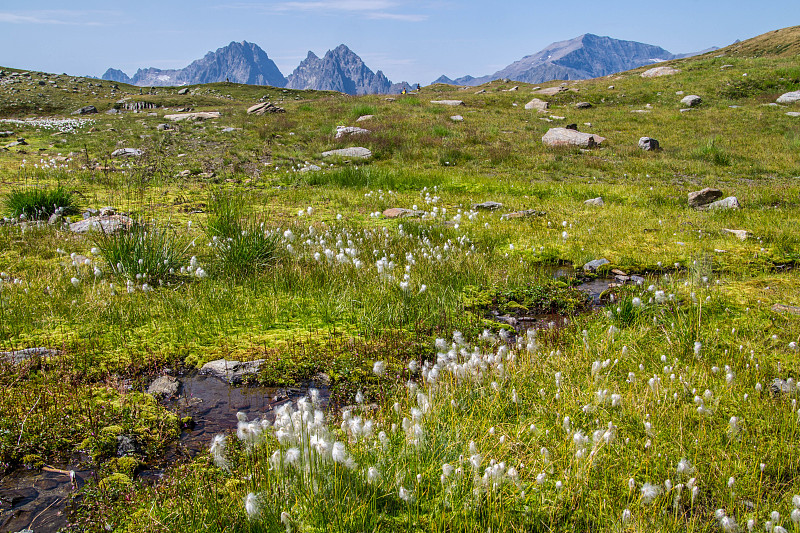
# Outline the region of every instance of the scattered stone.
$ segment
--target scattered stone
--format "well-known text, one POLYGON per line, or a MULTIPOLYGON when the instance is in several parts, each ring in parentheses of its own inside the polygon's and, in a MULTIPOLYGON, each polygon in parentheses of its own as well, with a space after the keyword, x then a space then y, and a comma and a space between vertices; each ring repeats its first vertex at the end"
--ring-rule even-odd
POLYGON ((660 150, 660 146, 659 141, 653 138, 647 137, 641 137, 638 142, 639 148, 646 151, 656 151, 660 150))
POLYGON ((515 86, 505 91, 508 92, 513 92, 518 91, 519 87, 520 86, 515 86))
POLYGON ((542 142, 548 146, 554 147, 563 146, 575 146, 583 148, 592 148, 600 145, 606 139, 597 135, 575 131, 567 128, 551 128, 542 138, 542 142))
POLYGON ((70 224, 70 229, 73 233, 84 234, 93 231, 102 231, 106 233, 113 233, 125 229, 129 229, 133 224, 133 220, 126 216, 122 215, 114 215, 106 217, 98 216, 93 216, 77 222, 70 224))
POLYGON ((638 285, 642 285, 647 281, 643 277, 635 275, 631 275, 633 276, 630 276, 630 281, 635 284, 638 285))
POLYGON ((94 114, 98 113, 98 111, 96 107, 92 105, 88 105, 81 108, 77 110, 72 113, 74 115, 81 115, 94 114))
POLYGON ((505 214, 501 215, 501 219, 507 219, 505 220, 513 219, 517 219, 526 218, 534 216, 546 216, 546 212, 531 209, 529 210, 523 210, 505 214))
POLYGON ((389 97, 385 98, 385 101, 389 102, 393 102, 397 100, 396 99, 392 97, 389 97))
POLYGON ((695 107, 702 103, 702 97, 695 95, 688 95, 681 99, 680 103, 690 108, 695 107))
POLYGON ((162 123, 163 124, 158 124, 156 129, 159 131, 164 131, 171 130, 172 128, 172 126, 168 124, 162 123))
POLYGON ((794 103, 800 101, 800 91, 792 91, 794 92, 783 93, 776 101, 777 103, 786 104, 794 103))
POLYGON ((424 211, 417 211, 409 209, 401 208, 390 208, 383 211, 383 216, 390 219, 397 218, 401 218, 422 216, 424 213, 424 211))
POLYGON ((117 456, 121 457, 131 455, 135 455, 139 452, 139 447, 136 442, 134 437, 127 435, 117 435, 117 456))
POLYGON ((589 272, 596 272, 600 266, 611 263, 606 258, 600 258, 602 259, 597 259, 590 261, 583 265, 583 270, 589 272))
POLYGON ((800 112, 786 112, 785 114, 788 116, 793 117, 800 117, 800 112))
POLYGON ((374 117, 374 115, 363 115, 357 118, 356 121, 357 122, 361 122, 373 119, 374 117))
POLYGON ((800 315, 800 307, 796 306, 791 306, 783 304, 774 304, 771 309, 772 311, 782 313, 786 312, 791 314, 800 315))
POLYGON ((48 223, 49 225, 60 226, 64 223, 64 216, 58 213, 53 213, 48 219, 48 223))
POLYGON ((9 137, 15 134, 14 133, 13 131, 12 131, 0 131, 0 138, 9 137))
POLYGON ((241 362, 233 360, 219 359, 207 363, 201 368, 200 372, 204 374, 208 374, 233 384, 238 384, 242 382, 245 377, 254 377, 258 372, 265 360, 261 359, 253 361, 241 362))
POLYGON ((177 121, 182 121, 186 120, 193 121, 199 121, 218 118, 222 115, 220 112, 212 111, 214 112, 205 112, 183 113, 165 115, 164 118, 168 120, 177 121))
POLYGON ((177 395, 180 385, 180 381, 171 376, 165 375, 159 377, 152 382, 147 389, 147 393, 157 398, 164 398, 169 399, 174 397, 177 395))
POLYGON ((726 234, 730 234, 736 236, 740 240, 744 241, 751 236, 751 232, 744 230, 738 230, 722 228, 722 233, 726 234))
POLYGON ((775 378, 770 385, 769 389, 772 394, 777 396, 782 394, 789 395, 794 395, 797 391, 797 385, 795 381, 791 378, 784 380, 780 378, 775 378))
POLYGON ((655 67, 647 70, 639 75, 644 78, 649 78, 658 77, 677 74, 681 71, 672 67, 666 66, 659 67, 655 67))
POLYGON ((596 197, 598 198, 589 199, 585 201, 584 202, 585 205, 596 206, 600 207, 604 206, 604 201, 602 197, 596 197))
POLYGON ((372 153, 369 149, 362 147, 353 147, 349 148, 339 149, 323 152, 321 155, 325 157, 337 156, 342 157, 352 157, 356 158, 367 159, 371 157, 372 153))
POLYGON ((587 109, 593 107, 591 103, 587 102, 579 102, 575 104, 575 107, 578 109, 587 109))
POLYGON ((189 94, 190 90, 188 87, 186 87, 181 89, 176 93, 179 95, 185 95, 189 94))
POLYGON ((434 101, 430 101, 430 103, 434 104, 452 106, 464 106, 465 104, 463 101, 459 100, 436 100, 434 101))
POLYGON ((111 153, 111 157, 136 157, 141 156, 143 152, 141 150, 132 148, 123 148, 115 150, 111 153))
POLYGON ((235 131, 236 131, 237 128, 231 127, 226 127, 221 130, 221 132, 225 133, 229 133, 235 131))
POLYGON ((57 350, 43 347, 33 347, 19 350, 4 352, 0 352, 0 359, 4 359, 10 363, 17 364, 35 358, 47 359, 57 356, 59 352, 57 350))
POLYGON ((500 208, 504 205, 498 202, 492 201, 488 201, 472 205, 472 209, 496 210, 500 208))
POLYGON ((535 110, 539 112, 546 112, 547 109, 549 109, 549 103, 538 98, 534 98, 523 107, 527 110, 535 110))
POLYGON ((316 165, 312 164, 307 166, 300 169, 299 172, 303 173, 322 170, 321 167, 320 167, 316 165))
POLYGON ((731 196, 711 203, 707 205, 707 209, 738 209, 741 207, 736 197, 731 196))
POLYGON ((474 94, 478 95, 476 94, 482 94, 486 93, 486 90, 484 89, 482 89, 474 93, 474 94))
POLYGON ((702 190, 688 193, 688 203, 690 207, 699 207, 704 206, 724 196, 721 190, 713 188, 706 188, 702 190))
POLYGON ((336 131, 335 138, 338 139, 343 137, 346 135, 362 134, 366 134, 370 133, 370 130, 358 127, 350 126, 337 126, 336 131))
MULTIPOLYGON (((578 127, 576 123, 572 123, 565 126, 565 128, 569 130, 578 131, 578 127)), ((562 119, 565 117, 558 117, 552 116, 549 118, 556 119, 562 119)))
POLYGON ((456 122, 460 122, 464 120, 463 116, 459 115, 455 115, 450 117, 450 120, 456 122))
POLYGON ((264 103, 259 103, 248 108, 247 113, 249 115, 255 115, 259 116, 264 115, 268 113, 285 113, 285 109, 275 105, 270 102, 262 102, 264 103))

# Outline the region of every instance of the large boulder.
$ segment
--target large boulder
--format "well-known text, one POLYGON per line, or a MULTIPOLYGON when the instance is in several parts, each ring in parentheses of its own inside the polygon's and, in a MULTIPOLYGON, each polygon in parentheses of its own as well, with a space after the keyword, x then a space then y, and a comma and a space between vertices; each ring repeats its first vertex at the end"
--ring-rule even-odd
POLYGON ((723 196, 723 194, 721 190, 714 188, 704 188, 703 190, 691 192, 688 195, 688 205, 691 207, 701 207, 711 203, 723 196))
POLYGON ((347 135, 367 134, 370 133, 370 130, 358 127, 350 126, 337 126, 336 131, 335 138, 339 139, 347 135))
POLYGON ((81 108, 71 113, 74 115, 81 115, 94 114, 98 113, 98 111, 96 107, 92 105, 88 105, 81 108))
POLYGON ((372 153, 369 149, 362 147, 352 147, 350 148, 339 149, 327 151, 322 153, 322 157, 330 157, 334 156, 343 157, 352 157, 356 158, 367 159, 371 157, 372 153))
POLYGON ((17 350, 4 352, 0 352, 0 360, 5 360, 11 363, 16 364, 35 358, 48 359, 57 356, 58 352, 57 350, 43 347, 33 347, 17 350))
POLYGON ((695 95, 688 95, 681 99, 680 103, 688 107, 693 107, 697 106, 702 103, 702 97, 695 95))
POLYGON ((265 360, 261 359, 253 361, 241 362, 234 360, 218 359, 207 363, 201 368, 200 372, 204 374, 209 374, 232 384, 239 384, 247 377, 255 377, 265 360))
POLYGON ((74 233, 83 234, 92 231, 102 231, 105 233, 113 233, 125 229, 129 229, 133 224, 133 220, 127 216, 121 215, 113 215, 109 216, 93 216, 70 224, 70 230, 74 233))
POLYGON ((252 115, 256 115, 260 116, 269 113, 285 113, 285 109, 275 105, 270 102, 264 102, 252 106, 247 110, 247 114, 252 115))
POLYGON ((151 383, 147 390, 147 393, 155 397, 168 399, 177 395, 180 386, 180 382, 172 376, 165 375, 157 378, 151 383))
POLYGON ((133 148, 123 148, 115 150, 111 153, 111 157, 136 157, 141 156, 143 152, 141 150, 133 148))
POLYGON ((598 146, 606 139, 597 135, 575 131, 575 130, 564 128, 551 128, 542 138, 542 142, 548 146, 554 147, 563 146, 574 146, 584 148, 590 148, 598 146))
POLYGON ((641 77, 646 78, 650 78, 671 75, 677 74, 681 71, 672 67, 666 66, 659 67, 655 67, 647 70, 640 75, 641 77))
POLYGON ((441 105, 456 106, 464 106, 465 104, 463 101, 459 100, 437 100, 433 101, 429 101, 431 102, 429 103, 441 105))
POLYGON ((643 150, 648 151, 656 151, 660 150, 660 146, 659 141, 653 138, 647 137, 641 137, 638 142, 638 147, 643 150))
POLYGON ((794 103, 800 101, 800 91, 792 91, 794 92, 783 93, 776 101, 777 103, 786 104, 794 103))
POLYGON ((163 116, 165 119, 175 121, 199 121, 219 118, 222 114, 219 112, 214 111, 210 112, 196 112, 171 114, 163 116))
POLYGON ((583 265, 583 270, 589 272, 596 272, 598 268, 606 264, 610 264, 608 260, 604 258, 596 259, 588 262, 583 265))
POLYGON ((718 209, 738 209, 741 207, 736 197, 732 196, 711 203, 704 207, 711 210, 718 209))
POLYGON ((422 216, 424 213, 424 211, 414 210, 403 208, 389 208, 383 211, 382 215, 387 218, 401 218, 422 216))
POLYGON ((594 198, 583 201, 585 205, 595 206, 600 207, 604 206, 604 201, 602 197, 596 197, 598 198, 594 198))
POLYGON ((538 98, 534 98, 523 107, 527 110, 535 110, 539 112, 546 112, 549 108, 549 103, 538 98))

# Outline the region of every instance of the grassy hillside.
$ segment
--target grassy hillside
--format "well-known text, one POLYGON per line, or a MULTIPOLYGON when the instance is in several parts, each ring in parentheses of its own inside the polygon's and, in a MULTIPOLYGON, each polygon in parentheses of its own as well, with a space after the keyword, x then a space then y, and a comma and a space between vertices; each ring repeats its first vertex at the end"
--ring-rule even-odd
POLYGON ((99 477, 85 489, 77 527, 177 531, 487 531, 708 531, 782 524, 789 531, 800 521, 797 391, 800 293, 796 268, 800 251, 800 103, 776 105, 778 95, 800 89, 799 26, 769 33, 705 55, 666 63, 680 72, 656 78, 641 77, 647 67, 598 79, 533 85, 500 81, 469 88, 435 85, 404 96, 360 96, 219 83, 185 88, 141 88, 105 81, 0 68, 0 166, 0 195, 6 219, 0 227, 0 351, 42 347, 59 353, 16 363, 0 355, 0 468, 40 467, 84 451, 99 477), (263 360, 256 382, 298 388, 325 374, 333 406, 315 419, 314 400, 265 414, 276 426, 246 425, 195 461, 175 466, 155 489, 141 483, 135 474, 158 460, 181 431, 177 417, 141 391, 165 367, 191 369, 217 359, 263 360), (83 212, 109 206, 136 222, 121 234, 73 233, 53 211, 77 222, 83 212), (606 138, 599 148, 551 148, 541 141, 548 129, 569 125, 606 138), (696 210, 688 206, 687 193, 714 186, 740 202, 740 209, 696 210), (597 277, 612 284, 595 307, 575 286, 597 277), (138 439, 134 467, 114 457, 118 434, 138 439), (323 151, 358 146, 372 150, 370 159, 322 157, 323 151), (219 111, 218 119, 172 121, 167 114, 219 111), (250 105, 270 101, 286 112, 248 116, 250 105), (636 144, 644 135, 659 140, 661 151, 642 151, 636 144), (618 282, 612 269, 644 277, 641 284, 618 282), (370 131, 336 138, 337 126, 357 126, 370 131), (400 220, 381 215, 389 207, 416 212, 400 220), (534 97, 550 103, 546 113, 524 108, 534 97), (597 273, 583 272, 585 262, 608 259, 597 273), (699 95, 703 103, 689 109, 680 102, 686 95, 699 95), (490 199, 503 205, 493 212, 473 206, 490 199), (99 113, 72 115, 91 104, 99 113), (455 108, 431 101, 462 100, 455 108), (127 147, 140 155, 112 155, 127 147), (602 207, 583 203, 600 196, 602 207), (561 87, 552 97, 540 90, 561 87))

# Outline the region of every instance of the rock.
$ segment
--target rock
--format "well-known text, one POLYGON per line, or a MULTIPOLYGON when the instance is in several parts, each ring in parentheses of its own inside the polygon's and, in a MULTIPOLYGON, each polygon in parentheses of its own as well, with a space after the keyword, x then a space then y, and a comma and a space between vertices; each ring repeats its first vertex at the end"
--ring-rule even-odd
POLYGON ((646 281, 643 277, 635 275, 631 275, 633 276, 630 276, 630 281, 635 284, 638 285, 643 285, 646 281))
POLYGON ((706 188, 702 190, 688 193, 688 205, 691 207, 700 207, 708 204, 724 196, 721 190, 713 188, 706 188))
POLYGON ((373 119, 374 117, 374 115, 362 115, 356 119, 356 122, 361 122, 373 119))
POLYGON ((720 231, 725 234, 730 234, 736 236, 740 240, 745 241, 750 235, 751 237, 751 232, 744 230, 740 230, 728 229, 724 228, 720 231))
POLYGON ((98 209, 88 208, 87 210, 83 212, 82 217, 83 215, 83 219, 87 219, 94 216, 99 216, 100 212, 98 209))
POLYGON ((199 121, 219 118, 222 113, 214 111, 212 112, 205 112, 183 113, 165 115, 164 118, 168 120, 177 121, 182 121, 186 120, 193 121, 199 121))
POLYGON ((797 315, 800 315, 800 307, 796 306, 791 306, 783 304, 774 304, 771 308, 772 311, 782 313, 789 313, 797 315))
POLYGON ((603 258, 600 259, 592 260, 583 265, 583 270, 589 272, 596 272, 599 267, 606 264, 611 263, 607 259, 603 258))
POLYGON ((567 90, 567 87, 556 86, 558 87, 552 87, 535 90, 533 92, 540 95, 549 96, 554 96, 558 94, 567 90))
POLYGON ((401 218, 422 216, 424 213, 424 211, 417 211, 409 209, 401 208, 390 208, 383 211, 383 216, 387 218, 401 218))
POLYGON ((592 107, 592 104, 588 102, 579 102, 575 104, 575 107, 578 109, 587 109, 592 107))
POLYGON ((672 67, 666 66, 659 67, 655 67, 647 70, 640 75, 641 77, 646 78, 650 78, 671 75, 677 74, 681 71, 672 67))
POLYGON ((43 347, 33 347, 14 351, 0 352, 0 359, 4 359, 10 363, 17 364, 35 358, 47 359, 57 356, 59 352, 57 350, 43 347))
POLYGON ((303 173, 322 170, 321 167, 320 167, 316 165, 312 164, 307 166, 300 169, 299 172, 303 173))
POLYGON ((141 156, 143 152, 141 150, 132 148, 123 148, 115 150, 111 153, 111 157, 136 157, 141 156))
POLYGON ((186 87, 177 91, 177 94, 180 95, 185 95, 189 94, 190 91, 188 87, 186 87))
POLYGON ((791 378, 784 380, 780 378, 775 378, 772 382, 769 387, 770 392, 774 395, 779 395, 783 394, 788 395, 794 395, 797 391, 797 385, 795 381, 791 378))
POLYGON ((782 104, 787 104, 794 103, 800 101, 800 91, 794 91, 793 92, 783 93, 775 102, 782 104))
POLYGON ((122 457, 130 455, 135 455, 138 453, 139 447, 136 442, 134 437, 127 435, 117 435, 117 456, 122 457))
POLYGON ((191 175, 191 171, 187 169, 182 171, 177 174, 177 177, 188 177, 191 175))
POLYGON ((680 103, 686 106, 690 107, 694 107, 702 103, 702 98, 696 95, 688 95, 681 99, 680 103))
POLYGON ((133 224, 133 220, 126 216, 122 215, 113 215, 107 217, 95 216, 70 224, 70 231, 75 233, 82 234, 92 231, 102 231, 106 233, 113 233, 121 230, 130 228, 133 224))
POLYGON ((231 127, 226 127, 221 130, 221 132, 225 133, 229 133, 235 131, 236 131, 237 128, 231 127))
POLYGON ((482 89, 474 93, 474 94, 478 95, 476 94, 482 94, 486 93, 486 90, 484 89, 482 89))
POLYGON ((455 122, 459 122, 464 120, 463 116, 459 115, 455 115, 450 117, 450 120, 455 122))
POLYGON ((585 200, 584 203, 585 205, 596 206, 600 206, 598 207, 604 206, 604 202, 601 196, 596 198, 585 200))
POLYGON ((736 197, 731 196, 711 203, 704 207, 711 210, 718 209, 738 209, 741 207, 736 197))
POLYGON ((237 384, 242 382, 245 377, 254 377, 258 372, 260 367, 265 361, 263 358, 255 361, 241 362, 233 360, 218 359, 207 363, 201 368, 200 373, 209 374, 232 384, 237 384))
POLYGON ((658 140, 648 137, 641 137, 638 142, 639 148, 646 151, 656 151, 660 150, 660 145, 658 140))
POLYGON ((529 210, 523 210, 505 214, 501 215, 501 219, 505 219, 507 220, 512 219, 516 219, 527 218, 533 216, 546 216, 546 212, 531 209, 529 210))
POLYGON ((180 386, 180 382, 172 376, 165 375, 159 377, 152 382, 147 389, 147 393, 155 397, 169 399, 177 395, 180 386))
POLYGON ((362 134, 366 134, 370 133, 370 130, 358 127, 350 126, 337 126, 336 131, 335 138, 339 139, 346 135, 362 134))
POLYGON ((495 210, 502 207, 504 205, 498 202, 492 201, 488 201, 472 205, 472 209, 476 209, 495 210))
POLYGON ((788 116, 793 117, 800 117, 800 112, 786 112, 785 114, 788 116))
POLYGON ((538 98, 534 98, 529 102, 525 104, 524 108, 527 110, 535 110, 539 112, 545 112, 549 107, 549 103, 538 98))
POLYGON ((81 115, 94 114, 98 113, 98 111, 96 107, 92 105, 88 105, 81 108, 71 113, 74 115, 81 115))
POLYGON ((264 102, 251 106, 247 111, 247 115, 256 115, 260 116, 269 113, 285 113, 285 109, 275 105, 270 102, 264 102))
POLYGON ((563 146, 575 146, 585 148, 591 148, 600 145, 606 138, 591 134, 580 132, 565 128, 551 128, 542 138, 542 142, 548 146, 554 147, 563 146))
POLYGON ((172 128, 169 124, 161 123, 163 124, 158 124, 156 128, 159 131, 164 131, 171 130, 172 128))
POLYGON ((64 222, 64 218, 61 214, 57 213, 53 213, 48 219, 48 225, 50 225, 61 226, 64 222))
POLYGON ((0 138, 8 137, 14 135, 14 132, 12 131, 0 131, 0 138))
POLYGON ((430 103, 434 104, 452 106, 464 106, 465 104, 463 101, 459 100, 437 100, 435 101, 430 101, 430 103))
POLYGON ((372 153, 369 149, 362 147, 353 147, 349 148, 339 149, 323 152, 321 155, 325 157, 337 156, 342 157, 352 157, 356 158, 367 159, 371 157, 372 153))

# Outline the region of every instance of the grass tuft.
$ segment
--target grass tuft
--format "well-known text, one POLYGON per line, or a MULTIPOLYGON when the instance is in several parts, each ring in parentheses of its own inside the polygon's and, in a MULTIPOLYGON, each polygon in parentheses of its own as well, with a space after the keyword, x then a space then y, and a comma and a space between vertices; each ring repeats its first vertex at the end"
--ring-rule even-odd
POLYGON ((46 219, 56 212, 66 215, 78 213, 79 209, 73 193, 62 186, 54 188, 27 187, 13 190, 5 197, 5 204, 6 212, 12 217, 16 218, 23 215, 28 219, 46 219))

